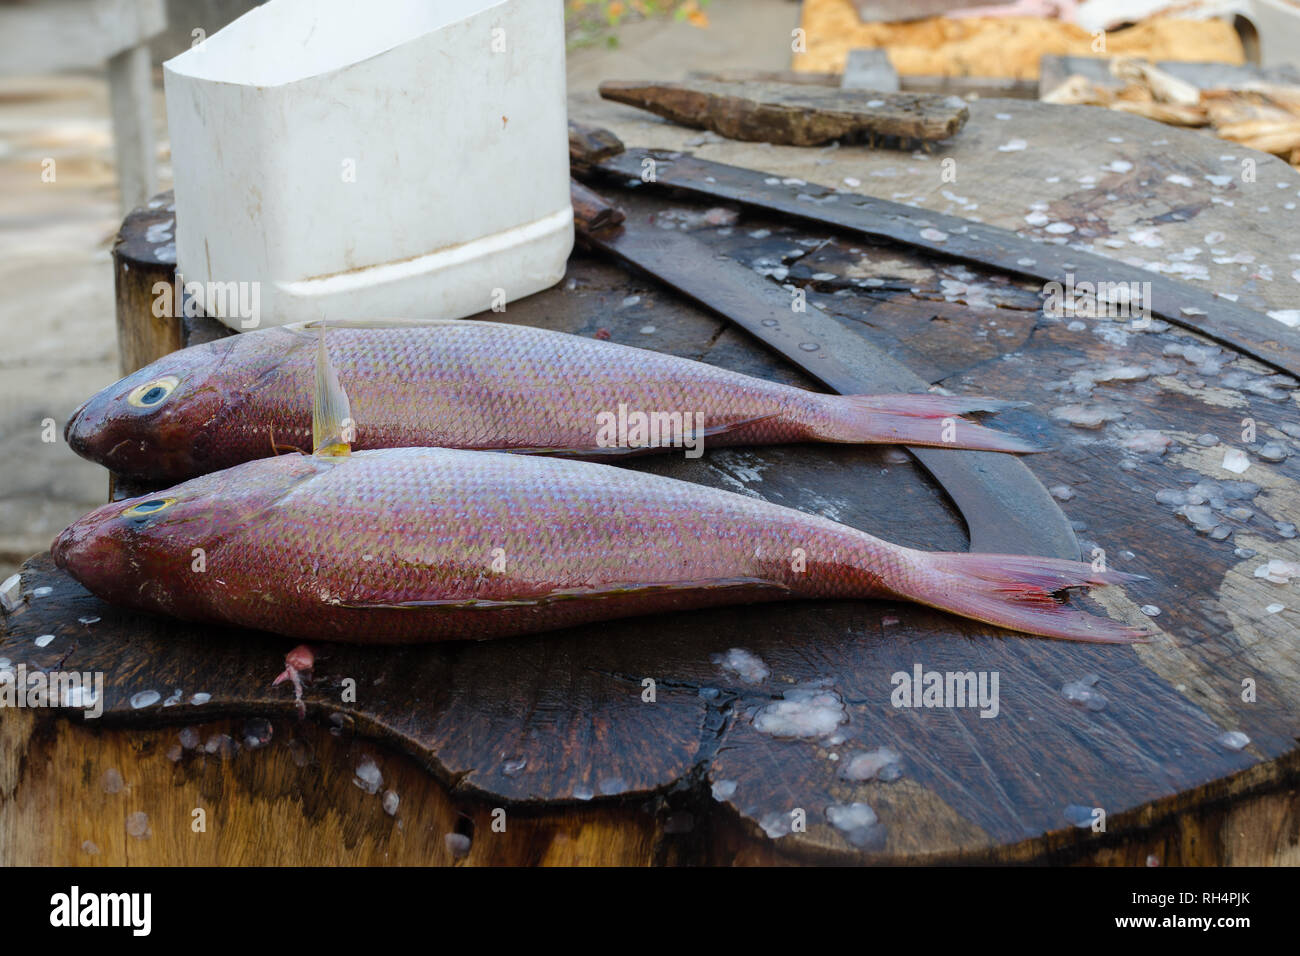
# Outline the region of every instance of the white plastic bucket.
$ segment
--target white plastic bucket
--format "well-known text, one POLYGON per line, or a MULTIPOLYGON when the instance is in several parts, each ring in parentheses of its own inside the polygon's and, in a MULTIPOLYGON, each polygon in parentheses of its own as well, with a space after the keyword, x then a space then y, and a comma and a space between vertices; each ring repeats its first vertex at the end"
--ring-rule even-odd
POLYGON ((175 185, 178 271, 205 310, 235 328, 326 318, 463 317, 536 292, 560 281, 574 238, 569 189, 562 3, 546 0, 270 0, 163 66, 175 185), (258 304, 256 318, 228 308, 230 283, 249 283, 237 301, 258 304))

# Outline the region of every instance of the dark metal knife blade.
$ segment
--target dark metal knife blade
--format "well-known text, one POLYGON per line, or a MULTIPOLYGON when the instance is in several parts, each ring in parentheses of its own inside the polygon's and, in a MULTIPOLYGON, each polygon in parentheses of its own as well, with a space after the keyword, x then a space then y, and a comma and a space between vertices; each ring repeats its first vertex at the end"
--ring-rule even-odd
MULTIPOLYGON (((737 325, 831 389, 842 394, 925 391, 931 385, 887 353, 809 303, 804 312, 793 312, 788 294, 738 262, 718 257, 711 248, 691 235, 625 219, 597 194, 574 182, 573 199, 579 236, 588 246, 635 267, 737 325)), ((1009 454, 911 446, 907 449, 939 483, 967 522, 972 551, 1010 553, 1078 559, 1080 550, 1071 526, 1054 499, 1021 460, 1009 454)))

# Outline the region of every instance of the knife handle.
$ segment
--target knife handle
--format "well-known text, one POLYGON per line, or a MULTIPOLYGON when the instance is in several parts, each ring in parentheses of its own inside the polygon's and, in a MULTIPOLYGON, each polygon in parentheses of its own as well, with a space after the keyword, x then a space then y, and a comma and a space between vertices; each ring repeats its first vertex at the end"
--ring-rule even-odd
POLYGON ((575 228, 580 235, 586 235, 604 229, 615 226, 624 221, 625 215, 620 209, 586 186, 572 179, 570 185, 572 205, 574 212, 575 228))
POLYGON ((607 159, 624 151, 624 144, 611 132, 602 128, 589 126, 570 120, 568 124, 570 164, 574 175, 584 176, 591 171, 591 167, 607 159))

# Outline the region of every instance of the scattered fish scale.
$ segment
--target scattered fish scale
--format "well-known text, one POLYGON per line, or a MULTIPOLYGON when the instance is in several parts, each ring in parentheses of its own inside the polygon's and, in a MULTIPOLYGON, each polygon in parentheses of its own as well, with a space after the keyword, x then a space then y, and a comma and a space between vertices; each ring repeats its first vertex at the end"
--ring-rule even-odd
POLYGON ((850 843, 860 848, 866 848, 874 842, 884 842, 883 828, 879 826, 877 815, 870 806, 864 803, 856 802, 848 805, 832 805, 827 808, 826 813, 828 822, 843 834, 850 843))
POLYGON ((1186 489, 1164 488, 1155 492, 1155 500, 1186 520, 1198 533, 1207 534, 1214 540, 1224 540, 1232 534, 1233 528, 1225 519, 1242 524, 1253 521, 1258 512, 1239 503, 1251 501, 1259 494, 1261 487, 1253 482, 1231 479, 1222 480, 1202 479, 1186 489))
POLYGON ((1092 711, 1104 710, 1108 703, 1107 697, 1094 686, 1099 682, 1100 678, 1098 674, 1089 674, 1082 678, 1064 684, 1061 689, 1062 696, 1072 704, 1081 708, 1092 711))
POLYGON ((1243 732, 1234 730, 1225 732, 1216 738, 1217 743, 1227 749, 1235 751, 1240 751, 1250 744, 1250 737, 1243 732))
POLYGON ((1134 432, 1121 439, 1120 444, 1123 449, 1140 454, 1163 455, 1172 443, 1172 438, 1162 431, 1150 429, 1143 429, 1134 432))
POLYGON ((1223 387, 1245 392, 1275 401, 1284 401, 1288 399, 1292 390, 1297 388, 1295 380, 1283 375, 1275 375, 1261 376, 1242 371, 1229 371, 1222 376, 1220 383, 1223 387))
POLYGON ((1080 403, 1056 407, 1051 410, 1050 415, 1054 420, 1073 427, 1085 429, 1098 429, 1107 424, 1124 419, 1124 412, 1118 407, 1102 403, 1080 403))
POLYGON ((378 792, 383 780, 382 773, 373 759, 367 756, 360 760, 354 771, 354 784, 368 794, 374 794, 378 792))
POLYGON ((784 693, 783 698, 766 705, 755 713, 753 721, 755 729, 762 733, 784 738, 824 737, 834 732, 837 727, 848 720, 842 697, 832 689, 817 686, 791 688, 784 693))
POLYGON ((1267 462, 1276 463, 1284 461, 1292 452, 1279 442, 1269 442, 1256 448, 1256 453, 1259 458, 1267 462))
POLYGON ((885 782, 891 782, 902 777, 901 755, 890 747, 881 747, 871 751, 857 753, 844 763, 840 770, 840 775, 847 780, 862 782, 870 780, 879 780, 885 782))
POLYGON ((1146 380, 1150 376, 1151 370, 1145 366, 1131 365, 1113 365, 1098 369, 1077 371, 1071 375, 1068 385, 1078 396, 1089 397, 1097 384, 1121 384, 1146 380))
POLYGON ((770 670, 762 660, 752 653, 741 648, 732 648, 724 654, 713 655, 712 660, 720 668, 736 675, 742 682, 752 684, 762 683, 770 674, 770 670))
POLYGON ((1267 563, 1256 568, 1253 576, 1278 584, 1287 584, 1294 578, 1300 578, 1300 563, 1287 561, 1280 559, 1270 559, 1267 563))

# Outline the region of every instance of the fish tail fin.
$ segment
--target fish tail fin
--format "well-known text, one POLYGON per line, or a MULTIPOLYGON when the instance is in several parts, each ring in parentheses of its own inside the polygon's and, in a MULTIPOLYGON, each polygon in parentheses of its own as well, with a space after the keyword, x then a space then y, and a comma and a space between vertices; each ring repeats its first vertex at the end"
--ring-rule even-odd
POLYGON ((1034 635, 1085 642, 1119 644, 1148 640, 1150 632, 1071 607, 1055 595, 1067 589, 1116 584, 1142 578, 1138 575, 1096 571, 1088 563, 1043 557, 985 553, 915 552, 917 572, 907 581, 914 586, 896 592, 914 601, 973 619, 1034 635))
POLYGON ((994 430, 958 416, 968 412, 992 412, 1025 404, 991 399, 930 394, 891 394, 887 395, 825 395, 820 420, 811 426, 815 439, 832 442, 887 443, 1020 453, 1042 451, 1041 447, 1010 434, 994 430))

